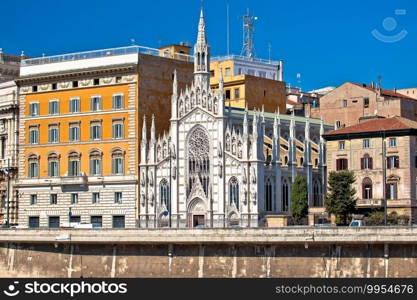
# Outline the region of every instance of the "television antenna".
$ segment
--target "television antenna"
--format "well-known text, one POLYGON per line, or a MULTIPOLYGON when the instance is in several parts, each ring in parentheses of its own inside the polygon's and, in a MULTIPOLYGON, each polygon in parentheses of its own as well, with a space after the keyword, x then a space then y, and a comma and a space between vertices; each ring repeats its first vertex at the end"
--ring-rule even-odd
POLYGON ((243 45, 241 55, 249 58, 253 58, 255 56, 254 39, 255 26, 254 23, 259 18, 250 14, 249 9, 247 9, 247 13, 243 17, 243 45))

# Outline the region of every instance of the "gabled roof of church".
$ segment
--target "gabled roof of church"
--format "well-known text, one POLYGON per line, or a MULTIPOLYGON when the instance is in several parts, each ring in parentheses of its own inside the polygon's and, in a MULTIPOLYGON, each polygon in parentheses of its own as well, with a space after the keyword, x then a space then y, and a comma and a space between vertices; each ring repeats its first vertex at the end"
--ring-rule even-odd
MULTIPOLYGON (((294 116, 295 123, 296 122, 300 122, 304 123, 308 119, 310 123, 311 124, 320 125, 321 121, 320 119, 302 117, 300 116, 294 116)), ((231 113, 232 114, 239 115, 243 115, 245 114, 245 110, 241 108, 230 107, 231 113)), ((279 117, 281 121, 286 121, 290 122, 292 117, 291 115, 283 114, 279 114, 279 117)), ((275 113, 265 112, 264 111, 264 115, 266 119, 272 119, 272 121, 275 117, 275 113)), ((255 113, 255 111, 253 110, 248 110, 248 115, 252 117, 255 113)), ((225 115, 227 116, 229 112, 229 107, 225 106, 225 115)), ((324 126, 329 126, 333 127, 335 126, 331 124, 326 122, 323 122, 324 126)))

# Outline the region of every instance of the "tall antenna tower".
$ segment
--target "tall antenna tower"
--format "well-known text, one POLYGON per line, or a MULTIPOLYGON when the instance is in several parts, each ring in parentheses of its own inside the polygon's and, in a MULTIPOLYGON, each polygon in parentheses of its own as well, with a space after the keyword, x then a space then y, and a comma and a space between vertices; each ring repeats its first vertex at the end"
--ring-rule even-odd
POLYGON ((255 29, 254 22, 259 18, 255 16, 253 16, 249 13, 249 9, 247 9, 247 13, 243 17, 243 46, 242 50, 241 55, 249 58, 253 58, 255 56, 254 39, 254 33, 255 29))

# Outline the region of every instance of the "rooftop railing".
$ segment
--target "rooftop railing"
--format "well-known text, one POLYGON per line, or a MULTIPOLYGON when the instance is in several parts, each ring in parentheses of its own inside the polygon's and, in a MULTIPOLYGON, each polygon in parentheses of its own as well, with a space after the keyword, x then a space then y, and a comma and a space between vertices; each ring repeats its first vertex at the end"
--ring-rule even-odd
POLYGON ((254 57, 250 57, 238 55, 227 55, 223 56, 219 56, 211 58, 212 61, 234 60, 241 60, 249 62, 255 62, 259 63, 268 64, 276 66, 280 64, 280 61, 278 61, 263 59, 254 57))
MULTIPOLYGON (((123 55, 140 53, 155 56, 160 56, 180 60, 184 60, 189 62, 193 62, 193 57, 194 56, 182 53, 171 53, 159 49, 142 46, 130 46, 122 47, 88 51, 71 53, 51 56, 47 56, 35 58, 25 59, 21 61, 21 66, 33 66, 40 65, 63 62, 97 58, 104 57, 123 55)), ((280 61, 276 61, 258 58, 235 55, 227 55, 225 56, 219 56, 211 58, 212 61, 233 60, 243 60, 243 61, 260 63, 274 65, 274 66, 279 65, 280 61)))
MULTIPOLYGON (((58 55, 41 57, 22 60, 21 66, 30 66, 47 64, 63 62, 97 58, 113 56, 132 54, 138 53, 151 55, 156 56, 170 57, 169 55, 158 49, 148 47, 140 46, 129 46, 125 47, 122 47, 97 50, 80 52, 58 55)), ((192 61, 193 57, 189 55, 180 53, 175 53, 172 58, 184 60, 188 61, 192 61)))

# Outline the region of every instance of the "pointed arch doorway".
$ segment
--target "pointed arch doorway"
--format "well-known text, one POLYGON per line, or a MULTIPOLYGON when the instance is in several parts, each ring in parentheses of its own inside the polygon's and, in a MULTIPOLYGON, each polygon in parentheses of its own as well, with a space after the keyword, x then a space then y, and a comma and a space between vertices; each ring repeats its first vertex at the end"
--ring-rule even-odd
POLYGON ((188 227, 192 227, 197 228, 206 227, 207 225, 207 210, 205 201, 200 198, 194 198, 190 203, 188 207, 188 211, 187 216, 188 227))

